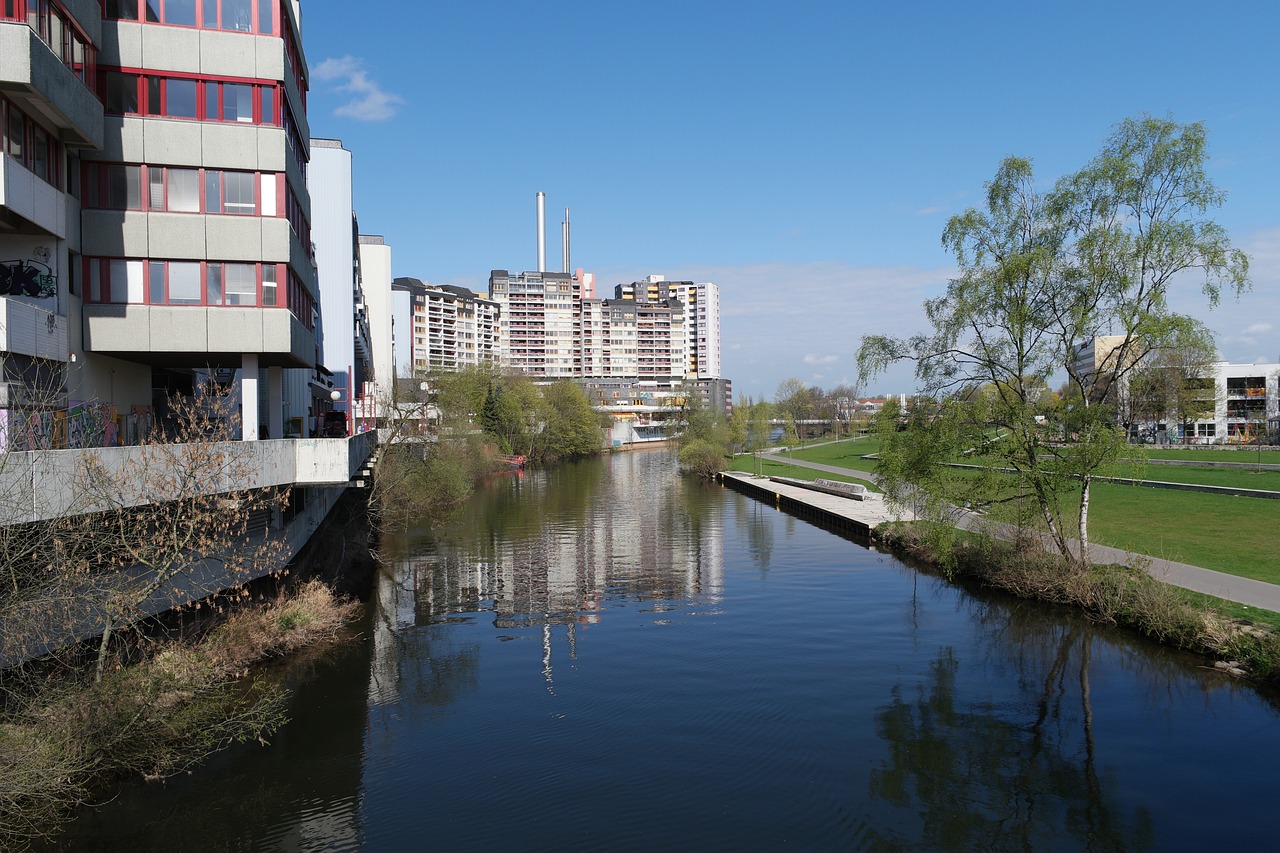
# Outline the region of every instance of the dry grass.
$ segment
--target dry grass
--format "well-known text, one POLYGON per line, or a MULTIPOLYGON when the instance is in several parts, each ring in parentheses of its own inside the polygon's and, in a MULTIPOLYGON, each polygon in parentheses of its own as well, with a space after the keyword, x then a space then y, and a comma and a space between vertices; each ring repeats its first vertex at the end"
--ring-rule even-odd
POLYGON ((49 681, 19 701, 11 694, 9 711, 0 722, 0 849, 21 848, 38 838, 51 836, 72 809, 86 803, 90 791, 99 790, 112 779, 133 774, 157 779, 188 769, 233 742, 263 741, 284 723, 284 687, 268 679, 245 678, 252 664, 334 639, 359 611, 359 603, 337 598, 324 584, 312 580, 271 605, 236 610, 199 642, 168 644, 144 662, 112 672, 98 685, 77 680, 49 681))
POLYGON ((887 543, 903 549, 919 559, 935 565, 946 565, 950 576, 967 578, 1020 597, 1082 608, 1093 619, 1137 630, 1156 641, 1212 657, 1223 669, 1266 683, 1280 683, 1280 635, 1224 614, 1202 602, 1190 600, 1182 590, 1153 579, 1142 566, 1100 565, 1084 570, 1033 545, 973 537, 961 539, 946 559, 934 552, 927 528, 918 523, 898 523, 883 526, 877 533, 887 543))

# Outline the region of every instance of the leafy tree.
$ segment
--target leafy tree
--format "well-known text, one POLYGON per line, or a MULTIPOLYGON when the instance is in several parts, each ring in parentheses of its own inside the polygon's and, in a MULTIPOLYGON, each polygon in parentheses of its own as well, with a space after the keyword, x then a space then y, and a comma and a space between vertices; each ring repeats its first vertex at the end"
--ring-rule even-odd
MULTIPOLYGON (((1091 484, 1095 471, 1119 457, 1125 444, 1106 402, 1110 390, 1123 384, 1145 352, 1164 348, 1196 321, 1169 308, 1168 293, 1178 275, 1198 270, 1211 305, 1225 287, 1238 293, 1248 286, 1246 257, 1231 247, 1224 230, 1205 215, 1224 199, 1205 173, 1206 151, 1204 127, 1145 117, 1119 124, 1091 164, 1064 179, 1048 195, 1038 190, 1029 159, 1007 157, 987 187, 986 206, 950 218, 942 242, 955 255, 960 272, 944 294, 924 304, 933 332, 905 339, 865 336, 857 358, 864 379, 899 359, 912 361, 925 391, 945 396, 979 381, 993 389, 980 414, 1001 433, 993 462, 1015 471, 1018 494, 1029 495, 1059 552, 1071 556, 1067 531, 1075 520, 1081 566, 1086 562, 1091 484), (1072 441, 1057 444, 1034 416, 1048 379, 1065 367, 1077 404, 1064 411, 1064 428, 1072 441), (1100 369, 1078 367, 1072 356, 1080 344, 1109 331, 1119 341, 1100 369)), ((954 406, 974 407, 977 403, 955 400, 954 406)))
POLYGON ((803 420, 812 417, 813 407, 813 389, 809 388, 802 380, 791 376, 780 383, 775 394, 774 401, 777 413, 780 417, 790 415, 793 420, 803 420))
POLYGON ((540 462, 579 458, 599 453, 603 446, 601 422, 582 389, 571 381, 565 380, 542 387, 541 419, 544 425, 534 456, 540 462))

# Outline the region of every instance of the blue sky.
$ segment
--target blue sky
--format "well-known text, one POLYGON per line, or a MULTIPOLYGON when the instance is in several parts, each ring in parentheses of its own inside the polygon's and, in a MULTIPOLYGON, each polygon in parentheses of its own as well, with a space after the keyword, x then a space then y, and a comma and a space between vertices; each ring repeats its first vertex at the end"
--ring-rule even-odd
MULTIPOLYGON (((1216 329, 1221 356, 1231 361, 1280 360, 1280 73, 1273 42, 1280 29, 1280 5, 1273 2, 1024 2, 723 2, 414 2, 378 4, 379 14, 338 14, 343 5, 303 1, 304 46, 312 73, 309 118, 313 135, 341 138, 354 155, 357 205, 362 232, 384 235, 392 246, 394 274, 484 290, 490 268, 535 268, 534 193, 548 194, 548 268, 560 269, 560 213, 571 208, 574 265, 597 273, 603 291, 648 274, 716 282, 721 287, 723 371, 739 394, 772 396, 779 382, 791 375, 826 388, 855 378, 854 356, 862 334, 909 334, 927 329, 920 303, 943 289, 954 264, 939 242, 947 217, 981 203, 984 184, 1007 154, 1031 157, 1045 186, 1091 159, 1116 122, 1146 112, 1208 127, 1212 176, 1229 197, 1215 217, 1252 257, 1254 291, 1209 313, 1194 283, 1173 299, 1216 329)), ((911 392, 909 367, 893 369, 865 392, 911 392)))

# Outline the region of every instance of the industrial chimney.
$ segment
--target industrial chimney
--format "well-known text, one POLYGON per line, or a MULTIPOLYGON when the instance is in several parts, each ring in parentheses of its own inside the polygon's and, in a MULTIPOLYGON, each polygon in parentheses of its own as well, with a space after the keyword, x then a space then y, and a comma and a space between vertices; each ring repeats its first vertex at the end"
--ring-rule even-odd
POLYGON ((562 272, 567 273, 571 273, 570 244, 570 226, 569 209, 565 208, 564 219, 562 223, 562 233, 563 267, 562 272))
POLYGON ((545 192, 538 191, 536 198, 537 233, 537 271, 546 272, 545 263, 546 248, 545 231, 545 192))

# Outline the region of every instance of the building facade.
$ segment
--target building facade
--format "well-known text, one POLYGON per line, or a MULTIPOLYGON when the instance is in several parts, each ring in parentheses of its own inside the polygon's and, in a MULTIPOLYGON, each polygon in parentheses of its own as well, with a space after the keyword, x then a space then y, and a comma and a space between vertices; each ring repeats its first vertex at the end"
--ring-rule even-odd
POLYGON ((296 1, 234 0, 162 4, 123 0, 15 0, 0 5, 0 119, 3 130, 0 249, 9 329, 41 328, 39 338, 1 341, 7 382, 2 416, 7 448, 32 444, 127 443, 165 416, 169 393, 189 393, 208 375, 232 383, 240 402, 243 439, 282 434, 308 401, 287 397, 284 370, 308 371, 315 363, 316 293, 308 219, 306 94, 307 76, 296 1), (90 437, 80 425, 90 419, 97 425, 90 437))
POLYGON ((685 328, 687 365, 685 375, 707 378, 717 378, 721 375, 720 356, 720 310, 719 287, 711 282, 667 281, 660 275, 651 275, 640 281, 615 286, 615 298, 643 303, 655 303, 678 300, 685 305, 685 328))
POLYGON ((407 343, 401 344, 402 332, 397 330, 397 352, 407 359, 409 370, 399 361, 399 376, 422 375, 435 370, 449 371, 499 363, 499 334, 501 310, 498 302, 483 297, 466 288, 449 285, 428 285, 415 278, 401 277, 392 282, 392 289, 407 296, 408 310, 396 312, 406 326, 407 343))
POLYGON ((572 378, 581 375, 581 357, 579 319, 584 292, 584 277, 580 274, 529 271, 522 273, 511 273, 506 270, 492 270, 489 279, 489 297, 498 304, 500 311, 499 353, 502 364, 535 377, 551 379, 572 378))

